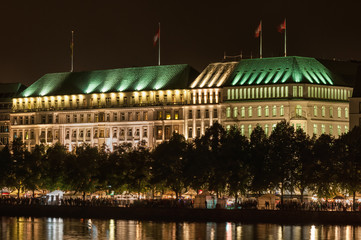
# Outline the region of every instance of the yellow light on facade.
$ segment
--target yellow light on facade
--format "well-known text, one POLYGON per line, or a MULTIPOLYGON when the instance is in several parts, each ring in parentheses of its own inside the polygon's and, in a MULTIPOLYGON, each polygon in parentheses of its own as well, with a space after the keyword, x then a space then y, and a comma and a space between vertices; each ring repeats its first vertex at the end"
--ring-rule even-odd
POLYGON ((16 104, 17 100, 18 99, 13 99, 13 104, 16 104))
POLYGON ((29 99, 31 100, 29 101, 34 102, 34 99, 32 98, 29 99))
POLYGON ((72 95, 72 99, 75 100, 76 98, 76 96, 74 95, 72 95))
POLYGON ((167 90, 167 94, 171 94, 171 91, 169 90, 167 90))
POLYGON ((27 98, 24 99, 26 104, 28 102, 28 98, 27 98))
POLYGON ((66 99, 64 100, 68 100, 69 98, 70 97, 66 95, 64 98, 66 99))
POLYGON ((79 99, 83 99, 83 95, 79 95, 79 97, 78 95, 79 99))
POLYGON ((163 91, 159 91, 159 94, 162 95, 163 95, 163 91))
POLYGON ((48 97, 44 97, 44 100, 47 101, 48 101, 48 97))
POLYGON ((97 98, 97 94, 93 94, 93 98, 97 98))
POLYGON ((136 98, 137 96, 138 98, 139 93, 137 92, 134 93, 136 98))
POLYGON ((51 101, 54 101, 54 96, 51 96, 51 101))
POLYGON ((61 96, 57 96, 57 98, 60 102, 61 99, 61 96))
POLYGON ((177 90, 175 91, 176 95, 179 95, 180 91, 179 93, 179 90, 177 90))
POLYGON ((115 97, 115 93, 111 93, 111 97, 114 98, 115 97))
POLYGON ((144 90, 142 93, 142 96, 146 96, 146 92, 144 90))
POLYGON ((101 95, 101 98, 104 98, 105 96, 105 94, 103 92, 101 95))
POLYGON ((125 95, 123 93, 119 93, 120 97, 123 97, 125 95))

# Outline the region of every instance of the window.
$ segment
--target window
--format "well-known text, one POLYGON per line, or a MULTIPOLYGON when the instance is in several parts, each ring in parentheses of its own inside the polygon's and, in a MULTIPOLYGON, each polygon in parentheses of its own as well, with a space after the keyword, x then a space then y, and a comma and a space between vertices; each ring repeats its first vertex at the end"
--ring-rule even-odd
POLYGON ((121 121, 125 121, 125 113, 121 113, 121 121))
POLYGON ((248 110, 248 117, 252 117, 252 107, 249 107, 248 110))
POLYGON ((148 112, 143 112, 143 117, 144 121, 148 121, 148 112))
POLYGON ((241 117, 244 118, 245 116, 245 107, 242 107, 241 110, 241 117))
POLYGON ((91 114, 87 114, 87 122, 90 123, 91 121, 91 114))
POLYGON ((244 125, 241 125, 241 135, 244 136, 245 134, 245 129, 244 125))
POLYGON ((265 124, 265 135, 267 136, 269 133, 269 125, 267 124, 265 124))
POLYGON ((95 128, 93 138, 98 138, 98 130, 96 129, 95 128))
POLYGON ((257 111, 257 116, 260 117, 261 117, 262 113, 261 114, 262 110, 261 106, 258 106, 257 111))
POLYGON ((110 114, 108 112, 106 115, 106 121, 109 122, 110 122, 110 114))
POLYGON ((117 113, 113 113, 113 121, 118 121, 118 114, 117 113))
POLYGON ((316 136, 318 133, 317 124, 314 124, 313 127, 313 132, 316 136))
POLYGON ((213 114, 213 118, 218 118, 218 113, 217 109, 214 109, 213 114))
POLYGON ((318 113, 318 107, 316 106, 314 106, 314 110, 313 113, 314 111, 314 116, 317 117, 318 113))
POLYGON ((89 138, 91 137, 91 130, 87 130, 86 137, 89 138))
POLYGON ((345 109, 345 118, 348 118, 349 116, 349 112, 347 106, 345 109))
POLYGON ((84 136, 84 132, 85 131, 81 130, 79 132, 79 138, 83 138, 84 136))
POLYGON ((338 107, 337 110, 337 114, 338 118, 341 118, 341 107, 338 107))
POLYGON ((325 107, 323 106, 322 105, 321 112, 322 117, 325 117, 325 107))
POLYGON ((299 97, 303 97, 303 86, 299 86, 299 97))
POLYGON ((231 117, 231 109, 232 108, 228 107, 226 109, 226 117, 229 118, 231 117))
POLYGON ((135 113, 136 119, 138 121, 140 121, 141 120, 140 113, 138 112, 135 113))
POLYGON ((266 106, 265 109, 265 117, 268 117, 269 115, 269 106, 266 106))
POLYGON ((133 116, 132 112, 128 112, 128 120, 131 121, 133 120, 133 116))
POLYGON ((193 131, 192 127, 189 127, 188 130, 188 137, 191 138, 193 137, 193 131))
POLYGON ((138 137, 140 136, 140 129, 138 128, 136 129, 135 130, 135 136, 138 137))
POLYGON ((301 105, 297 105, 296 108, 296 116, 302 116, 302 106, 301 105))
POLYGON ((330 106, 329 111, 330 118, 333 118, 333 107, 331 107, 330 106))
POLYGON ((233 109, 233 117, 236 118, 238 117, 238 109, 239 108, 235 107, 233 109))
POLYGON ((192 110, 189 110, 188 114, 188 118, 191 119, 193 118, 193 115, 192 110))
POLYGON ((166 112, 165 114, 166 120, 170 120, 171 118, 171 113, 170 112, 166 112))
POLYGON ((280 116, 284 116, 284 107, 282 104, 280 107, 280 116))
POLYGON ((201 110, 197 110, 197 119, 200 119, 201 117, 201 110))
POLYGON ((251 136, 252 130, 252 126, 251 123, 248 127, 248 134, 250 138, 251 136))
POLYGON ((84 114, 80 114, 80 122, 83 123, 84 121, 84 114))
POLYGON ((132 128, 128 128, 128 132, 127 136, 132 137, 133 133, 132 135, 132 128))
POLYGON ((274 105, 272 108, 272 115, 274 118, 277 114, 277 107, 274 105))
POLYGON ((345 133, 348 133, 348 126, 345 126, 345 133))
POLYGON ((174 126, 174 127, 173 131, 178 134, 179 132, 179 126, 178 125, 174 126))
POLYGON ((331 124, 329 127, 329 134, 332 135, 333 135, 333 126, 331 124))
POLYGON ((147 128, 144 128, 143 131, 143 137, 148 137, 147 130, 147 128))
POLYGON ((77 115, 73 115, 73 122, 76 123, 77 123, 77 115))
MULTIPOLYGON (((205 111, 205 118, 207 118, 208 120, 209 116, 209 111, 207 108, 205 111)), ((177 112, 177 120, 178 118, 178 110, 177 112)))
POLYGON ((326 130, 325 132, 325 125, 323 123, 321 126, 321 133, 324 134, 325 134, 326 130))
POLYGON ((293 86, 293 97, 297 97, 297 86, 293 86))
POLYGON ((117 138, 117 129, 115 129, 117 128, 113 129, 113 138, 117 138))
POLYGON ((341 134, 341 126, 339 125, 337 125, 337 133, 339 137, 341 134))
POLYGON ((66 115, 66 122, 69 123, 70 123, 70 115, 66 115))
POLYGON ((65 139, 69 139, 70 135, 70 131, 68 129, 66 132, 65 139))
POLYGON ((34 116, 31 116, 31 124, 34 124, 35 120, 34 121, 34 116))
POLYGON ((197 133, 196 131, 197 137, 199 137, 201 136, 201 128, 199 127, 197 127, 197 133))

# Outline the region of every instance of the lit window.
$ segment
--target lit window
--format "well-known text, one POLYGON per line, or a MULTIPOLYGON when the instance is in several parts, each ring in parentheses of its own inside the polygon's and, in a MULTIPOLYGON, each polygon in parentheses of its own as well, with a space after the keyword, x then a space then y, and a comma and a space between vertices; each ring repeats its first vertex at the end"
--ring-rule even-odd
POLYGON ((258 118, 259 117, 261 117, 262 113, 261 115, 262 110, 261 106, 258 106, 257 111, 258 118))
POLYGON ((339 107, 338 106, 337 111, 338 118, 341 118, 341 107, 339 107))
POLYGON ((171 113, 170 112, 166 112, 166 120, 170 120, 171 118, 171 113))
POLYGON ((232 108, 228 107, 226 109, 226 117, 229 118, 231 117, 231 109, 232 108))
POLYGON ((329 134, 332 135, 333 135, 333 126, 331 124, 329 127, 329 134))
POLYGON ((248 117, 252 117, 252 107, 249 107, 248 110, 248 117))
POLYGON ((341 134, 341 126, 339 125, 337 125, 337 133, 339 137, 341 134))
MULTIPOLYGON (((179 111, 174 111, 174 119, 177 120, 179 119, 179 111)), ((206 111, 208 111, 207 109, 206 111)))
POLYGON ((325 134, 326 130, 325 132, 325 125, 323 123, 321 126, 321 133, 324 134, 325 134))
POLYGON ((266 106, 265 109, 265 116, 268 117, 269 115, 269 106, 266 106))
POLYGON ((314 106, 314 116, 317 117, 318 113, 318 107, 316 106, 314 106))
POLYGON ((282 104, 280 107, 280 116, 284 116, 284 107, 282 104))
POLYGON ((345 118, 348 118, 349 116, 349 112, 347 106, 345 109, 345 118))
POLYGON ((233 117, 236 118, 238 117, 238 109, 239 108, 235 107, 233 109, 233 117))
POLYGON ((245 107, 242 107, 241 110, 241 117, 244 118, 245 116, 245 107))
POLYGON ((277 114, 277 108, 278 107, 274 106, 272 108, 272 115, 274 118, 277 114))
POLYGON ((330 107, 329 110, 329 114, 331 119, 333 116, 333 107, 330 107))
POLYGON ((248 127, 248 132, 250 138, 252 131, 252 126, 251 123, 248 127))
POLYGON ((188 138, 192 138, 193 136, 193 131, 192 127, 189 127, 188 130, 188 138))
POLYGON ((321 112, 322 117, 325 117, 325 107, 323 106, 322 105, 321 112))
POLYGON ((245 129, 244 125, 241 125, 241 135, 244 136, 245 134, 245 129))
POLYGON ((317 124, 314 124, 313 127, 313 132, 316 136, 318 133, 317 124))
POLYGON ((268 135, 269 133, 269 125, 267 124, 265 124, 265 134, 268 135))
POLYGON ((297 97, 297 86, 293 86, 293 97, 297 97))
POLYGON ((348 126, 345 126, 345 133, 348 133, 348 126))

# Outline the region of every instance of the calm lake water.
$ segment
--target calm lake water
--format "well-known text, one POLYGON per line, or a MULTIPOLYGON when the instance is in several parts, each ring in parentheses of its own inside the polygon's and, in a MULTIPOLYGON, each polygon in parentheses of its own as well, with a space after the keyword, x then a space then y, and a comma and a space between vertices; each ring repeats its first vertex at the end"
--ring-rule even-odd
POLYGON ((13 217, 1 217, 0 228, 0 239, 12 239, 16 240, 21 239, 35 239, 39 240, 44 239, 124 239, 128 240, 159 239, 235 239, 344 239, 361 239, 361 226, 350 226, 308 225, 300 226, 294 225, 256 224, 219 223, 207 222, 209 223, 167 222, 133 221, 121 220, 70 219, 54 218, 35 218, 13 217))

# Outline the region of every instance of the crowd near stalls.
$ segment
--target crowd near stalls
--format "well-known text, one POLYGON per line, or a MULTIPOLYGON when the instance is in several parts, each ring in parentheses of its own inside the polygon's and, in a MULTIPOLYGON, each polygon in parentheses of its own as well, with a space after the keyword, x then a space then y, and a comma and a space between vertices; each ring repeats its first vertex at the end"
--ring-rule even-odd
POLYGON ((261 127, 256 127, 247 138, 237 126, 226 130, 218 123, 213 124, 202 137, 189 141, 179 134, 174 133, 170 140, 162 143, 152 150, 140 143, 136 146, 126 144, 116 147, 111 151, 105 146, 99 147, 87 145, 80 146, 69 152, 64 145, 56 144, 52 146, 38 145, 32 152, 28 152, 21 141, 17 139, 0 152, 0 186, 2 190, 1 204, 84 205, 99 205, 129 207, 133 206, 213 208, 230 208, 274 210, 282 209, 323 210, 358 210, 358 192, 361 192, 361 151, 361 128, 357 127, 336 139, 332 135, 308 136, 300 128, 296 130, 288 123, 283 121, 277 124, 270 135, 266 135, 261 127))

